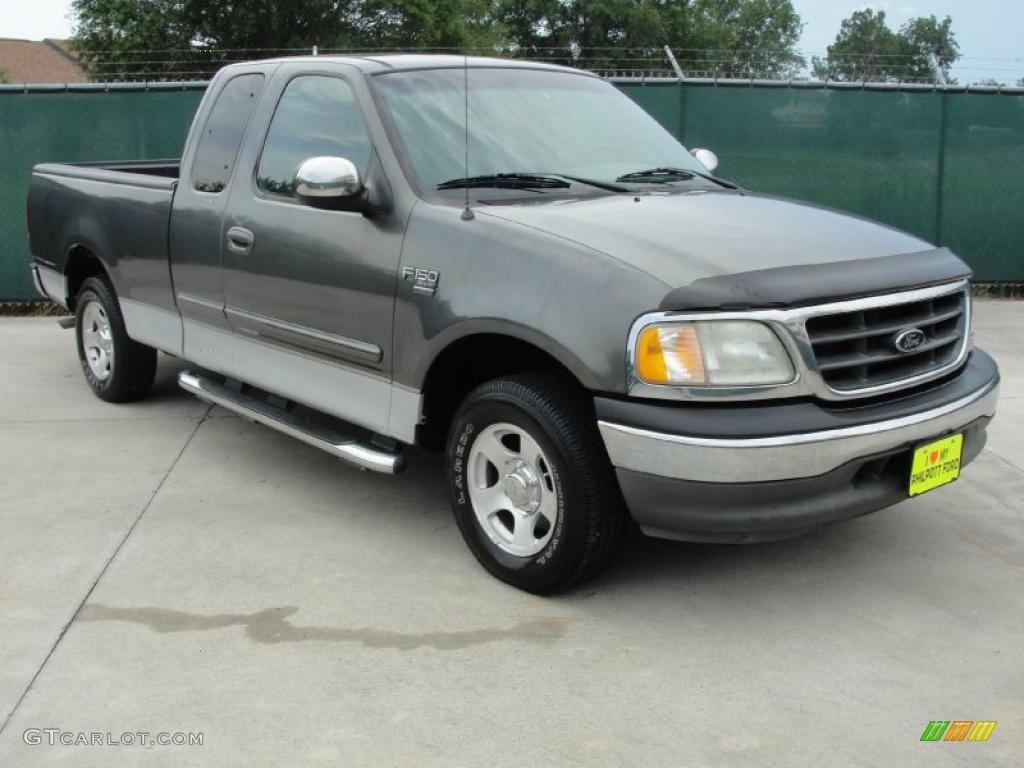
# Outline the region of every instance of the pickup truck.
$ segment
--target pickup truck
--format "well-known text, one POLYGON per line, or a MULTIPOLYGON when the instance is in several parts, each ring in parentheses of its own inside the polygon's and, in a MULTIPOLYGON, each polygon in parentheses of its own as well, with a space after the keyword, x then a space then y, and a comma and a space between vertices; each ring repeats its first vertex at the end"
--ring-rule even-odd
POLYGON ((950 482, 982 449, 997 400, 998 367, 972 340, 970 269, 955 253, 883 225, 820 207, 752 193, 715 175, 716 158, 709 150, 690 151, 612 84, 585 72, 521 61, 415 55, 282 58, 227 66, 209 83, 179 161, 37 165, 26 202, 33 272, 39 291, 74 312, 80 368, 96 396, 115 403, 144 396, 152 385, 158 350, 189 362, 178 381, 185 390, 372 471, 396 473, 408 446, 443 452, 454 517, 469 548, 489 573, 526 591, 549 594, 589 579, 611 560, 630 518, 648 535, 700 542, 750 542, 785 538, 886 507, 950 482))

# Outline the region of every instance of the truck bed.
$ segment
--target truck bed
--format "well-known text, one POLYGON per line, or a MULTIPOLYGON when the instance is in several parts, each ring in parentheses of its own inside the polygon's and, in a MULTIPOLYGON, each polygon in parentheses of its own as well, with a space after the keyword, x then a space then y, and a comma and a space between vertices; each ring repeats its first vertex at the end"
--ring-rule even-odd
MULTIPOLYGON (((121 300, 127 323, 131 326, 133 301, 177 315, 169 277, 168 252, 168 232, 171 210, 180 167, 179 159, 159 160, 41 164, 34 167, 29 192, 27 210, 30 244, 36 268, 43 279, 63 295, 53 297, 60 302, 74 293, 82 277, 73 269, 65 268, 70 253, 84 251, 98 258, 121 300)), ((143 328, 138 339, 166 349, 159 338, 149 338, 143 328)))
POLYGON ((157 160, 98 161, 89 161, 73 163, 46 163, 35 166, 33 170, 34 174, 39 174, 84 179, 151 188, 172 188, 179 176, 180 162, 177 158, 157 160))

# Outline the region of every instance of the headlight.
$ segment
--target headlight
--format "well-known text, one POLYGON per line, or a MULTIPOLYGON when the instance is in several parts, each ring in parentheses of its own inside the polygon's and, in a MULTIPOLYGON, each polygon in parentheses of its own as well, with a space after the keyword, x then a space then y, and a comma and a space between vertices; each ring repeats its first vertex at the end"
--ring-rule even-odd
POLYGON ((763 323, 744 320, 722 320, 681 323, 663 323, 646 326, 638 335, 635 352, 635 370, 638 377, 647 384, 689 386, 737 386, 783 384, 794 380, 794 368, 789 356, 773 331, 763 323))

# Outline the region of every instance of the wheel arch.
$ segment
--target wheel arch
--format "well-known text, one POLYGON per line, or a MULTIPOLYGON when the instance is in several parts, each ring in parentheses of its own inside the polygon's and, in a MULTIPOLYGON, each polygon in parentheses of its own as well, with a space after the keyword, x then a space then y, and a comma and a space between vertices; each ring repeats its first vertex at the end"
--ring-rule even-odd
POLYGON ((511 333, 506 329, 478 330, 449 340, 431 360, 422 378, 423 420, 417 430, 417 443, 428 451, 443 450, 449 427, 458 405, 473 388, 484 382, 501 376, 527 372, 541 372, 556 375, 583 389, 594 389, 592 378, 577 358, 569 353, 559 355, 560 347, 511 333))
POLYGON ((111 270, 101 257, 97 254, 95 249, 83 242, 74 242, 66 248, 64 266, 65 289, 67 294, 67 305, 73 312, 76 298, 81 289, 82 284, 90 277, 97 276, 104 276, 113 284, 111 270))

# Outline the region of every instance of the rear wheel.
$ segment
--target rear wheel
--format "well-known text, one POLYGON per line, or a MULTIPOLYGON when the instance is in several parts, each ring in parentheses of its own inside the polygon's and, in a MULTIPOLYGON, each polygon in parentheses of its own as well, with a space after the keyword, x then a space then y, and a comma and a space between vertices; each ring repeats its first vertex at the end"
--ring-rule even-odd
POLYGON ((91 277, 84 282, 75 302, 77 348, 82 369, 87 382, 98 397, 110 402, 125 402, 145 396, 151 389, 155 375, 157 358, 156 350, 134 341, 128 337, 114 290, 108 281, 100 277, 91 277))
POLYGON ((572 384, 553 376, 533 374, 491 380, 469 394, 458 409, 448 440, 447 471, 454 514, 465 541, 482 565, 499 579, 532 593, 552 593, 593 577, 612 560, 620 541, 624 509, 618 486, 601 441, 587 395, 572 384))

